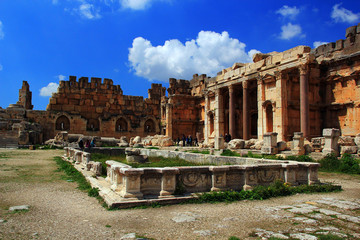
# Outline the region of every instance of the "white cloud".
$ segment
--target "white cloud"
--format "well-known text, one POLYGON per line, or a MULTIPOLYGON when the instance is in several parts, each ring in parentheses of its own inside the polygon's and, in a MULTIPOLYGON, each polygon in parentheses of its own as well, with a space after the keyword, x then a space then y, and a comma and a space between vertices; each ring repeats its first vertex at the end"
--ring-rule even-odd
POLYGON ((248 54, 251 59, 253 59, 253 56, 257 53, 261 53, 261 52, 255 49, 251 49, 253 50, 248 51, 248 54))
POLYGON ((99 9, 95 8, 93 4, 90 4, 86 2, 84 2, 79 6, 78 10, 77 10, 81 17, 88 19, 97 19, 101 18, 101 15, 99 13, 99 9))
POLYGON ((135 10, 141 10, 145 9, 151 5, 151 2, 153 2, 153 0, 120 0, 122 8, 129 8, 135 10))
POLYGON ((276 13, 282 15, 284 17, 294 18, 298 15, 300 11, 296 6, 294 7, 290 7, 286 5, 284 5, 284 6, 280 8, 280 9, 276 11, 276 13))
POLYGON ((315 41, 313 44, 314 48, 316 48, 320 46, 328 43, 329 42, 315 41))
POLYGON ((296 24, 294 24, 288 23, 287 25, 283 25, 281 28, 282 32, 281 31, 280 38, 282 39, 289 40, 297 36, 303 37, 306 35, 302 34, 302 29, 300 25, 296 24))
POLYGON ((340 7, 341 3, 333 6, 333 9, 331 14, 331 18, 335 20, 335 22, 356 23, 360 20, 360 13, 354 13, 351 11, 342 7, 340 7))
POLYGON ((57 92, 57 89, 59 85, 56 83, 52 82, 47 85, 47 86, 40 89, 40 96, 46 97, 51 96, 52 96, 52 93, 57 92))
POLYGON ((129 53, 128 57, 132 70, 134 70, 136 75, 152 80, 168 81, 169 77, 190 79, 194 73, 205 74, 213 77, 219 71, 232 65, 236 62, 251 62, 252 60, 249 54, 253 54, 255 50, 250 50, 248 55, 245 51, 245 44, 234 38, 230 38, 228 32, 217 33, 210 31, 200 31, 196 39, 186 41, 185 44, 176 39, 168 40, 163 45, 157 46, 152 46, 151 42, 141 37, 135 38, 131 48, 129 48, 129 53))
POLYGON ((5 35, 3 29, 3 24, 1 20, 0 23, 0 40, 4 38, 5 35))
POLYGON ((4 70, 3 69, 3 67, 0 63, 0 71, 4 70))
POLYGON ((60 74, 60 75, 57 76, 59 80, 60 81, 65 80, 66 76, 60 74))

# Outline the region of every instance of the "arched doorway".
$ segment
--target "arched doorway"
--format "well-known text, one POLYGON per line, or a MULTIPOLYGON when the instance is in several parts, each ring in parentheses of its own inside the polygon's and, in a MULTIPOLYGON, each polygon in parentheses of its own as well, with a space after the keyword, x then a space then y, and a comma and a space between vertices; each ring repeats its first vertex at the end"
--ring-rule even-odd
POLYGON ((97 119, 89 119, 87 122, 87 131, 99 131, 100 123, 99 125, 99 120, 97 119))
POLYGON ((150 133, 155 132, 155 122, 151 119, 149 119, 145 122, 144 127, 144 132, 150 133))
POLYGON ((273 132, 273 107, 271 103, 268 103, 266 106, 266 128, 267 132, 273 132))
POLYGON ((127 121, 123 118, 119 118, 116 123, 115 127, 115 131, 122 132, 128 131, 128 125, 127 121))
POLYGON ((65 131, 70 130, 70 122, 68 118, 66 116, 62 115, 63 116, 58 117, 56 121, 56 124, 55 129, 58 130, 65 131))

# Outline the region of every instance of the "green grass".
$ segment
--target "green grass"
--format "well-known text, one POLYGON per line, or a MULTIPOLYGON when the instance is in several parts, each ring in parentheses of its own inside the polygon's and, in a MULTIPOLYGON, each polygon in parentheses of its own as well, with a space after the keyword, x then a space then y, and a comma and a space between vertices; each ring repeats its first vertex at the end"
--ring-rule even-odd
POLYGON ((326 235, 323 235, 321 234, 317 236, 319 240, 342 240, 343 238, 336 235, 334 235, 330 233, 326 235))
POLYGON ((191 153, 206 154, 210 154, 210 151, 208 150, 200 150, 202 151, 198 150, 187 150, 189 151, 185 151, 191 153))
POLYGON ((153 157, 149 157, 149 162, 147 163, 127 163, 125 155, 117 156, 111 156, 103 154, 97 153, 95 153, 91 155, 91 160, 94 161, 101 162, 103 167, 103 174, 106 175, 106 168, 107 166, 105 162, 108 160, 112 160, 120 162, 131 166, 134 168, 155 167, 170 167, 191 166, 195 166, 212 165, 210 164, 204 164, 188 162, 188 161, 179 158, 175 158, 153 157))
POLYGON ((263 200, 268 199, 273 197, 288 196, 300 193, 311 193, 332 192, 341 191, 341 186, 328 184, 320 185, 309 185, 291 186, 279 180, 274 183, 268 186, 256 186, 253 190, 245 191, 246 190, 238 191, 225 191, 213 192, 198 194, 198 198, 194 201, 196 202, 203 203, 208 202, 212 203, 223 202, 231 202, 243 200, 247 199, 250 200, 263 200))
POLYGON ((67 175, 66 180, 69 181, 73 181, 77 183, 78 187, 77 188, 88 193, 88 196, 95 197, 104 205, 102 206, 106 206, 106 205, 104 201, 99 195, 99 189, 95 188, 92 188, 89 182, 87 182, 85 177, 70 163, 66 161, 65 161, 60 157, 54 157, 54 159, 58 166, 59 166, 57 171, 62 171, 67 175))
POLYGON ((338 158, 333 154, 329 154, 319 161, 321 165, 320 169, 321 171, 330 172, 334 172, 352 174, 360 174, 360 163, 359 159, 355 159, 352 155, 346 153, 345 152, 340 159, 338 158))
POLYGON ((222 156, 236 156, 240 157, 241 155, 238 153, 234 151, 228 150, 230 149, 225 149, 221 155, 222 156))
POLYGON ((9 155, 6 153, 0 153, 0 159, 5 159, 9 158, 9 155))

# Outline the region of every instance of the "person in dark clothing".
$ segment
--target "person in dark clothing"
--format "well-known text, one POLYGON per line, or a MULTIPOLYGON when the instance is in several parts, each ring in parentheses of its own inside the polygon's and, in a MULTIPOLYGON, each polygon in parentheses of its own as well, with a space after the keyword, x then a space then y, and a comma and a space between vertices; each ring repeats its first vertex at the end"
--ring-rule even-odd
POLYGON ((182 139, 183 143, 183 147, 185 147, 186 142, 186 138, 184 134, 183 133, 182 139))
POLYGON ((80 149, 83 150, 84 147, 84 143, 82 139, 81 138, 78 144, 80 149))

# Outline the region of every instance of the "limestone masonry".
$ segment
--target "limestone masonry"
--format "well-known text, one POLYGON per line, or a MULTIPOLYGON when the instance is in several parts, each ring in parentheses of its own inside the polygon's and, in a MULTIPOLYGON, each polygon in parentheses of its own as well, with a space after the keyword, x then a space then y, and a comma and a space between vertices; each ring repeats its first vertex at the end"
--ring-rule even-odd
POLYGON ((175 139, 190 135, 209 146, 222 148, 225 134, 229 134, 234 138, 247 140, 253 138, 261 140, 269 133, 277 133, 275 141, 292 141, 295 133, 302 133, 301 137, 310 139, 322 136, 323 129, 331 128, 340 129, 340 136, 355 136, 360 133, 360 24, 346 29, 345 39, 323 45, 315 49, 305 46, 299 46, 283 52, 260 53, 253 56, 253 63, 234 63, 232 67, 222 70, 214 78, 195 74, 191 81, 173 79, 169 80, 168 96, 165 95, 165 88, 160 84, 153 84, 148 91, 148 98, 124 95, 120 85, 113 85, 112 79, 89 78, 70 76, 69 81, 61 81, 57 93, 53 94, 45 111, 35 111, 31 102, 31 90, 26 80, 19 92, 19 101, 5 109, 0 109, 0 144, 36 144, 55 137, 60 131, 66 131, 70 134, 81 134, 89 136, 112 137, 119 138, 123 136, 129 137, 162 134, 175 139))

